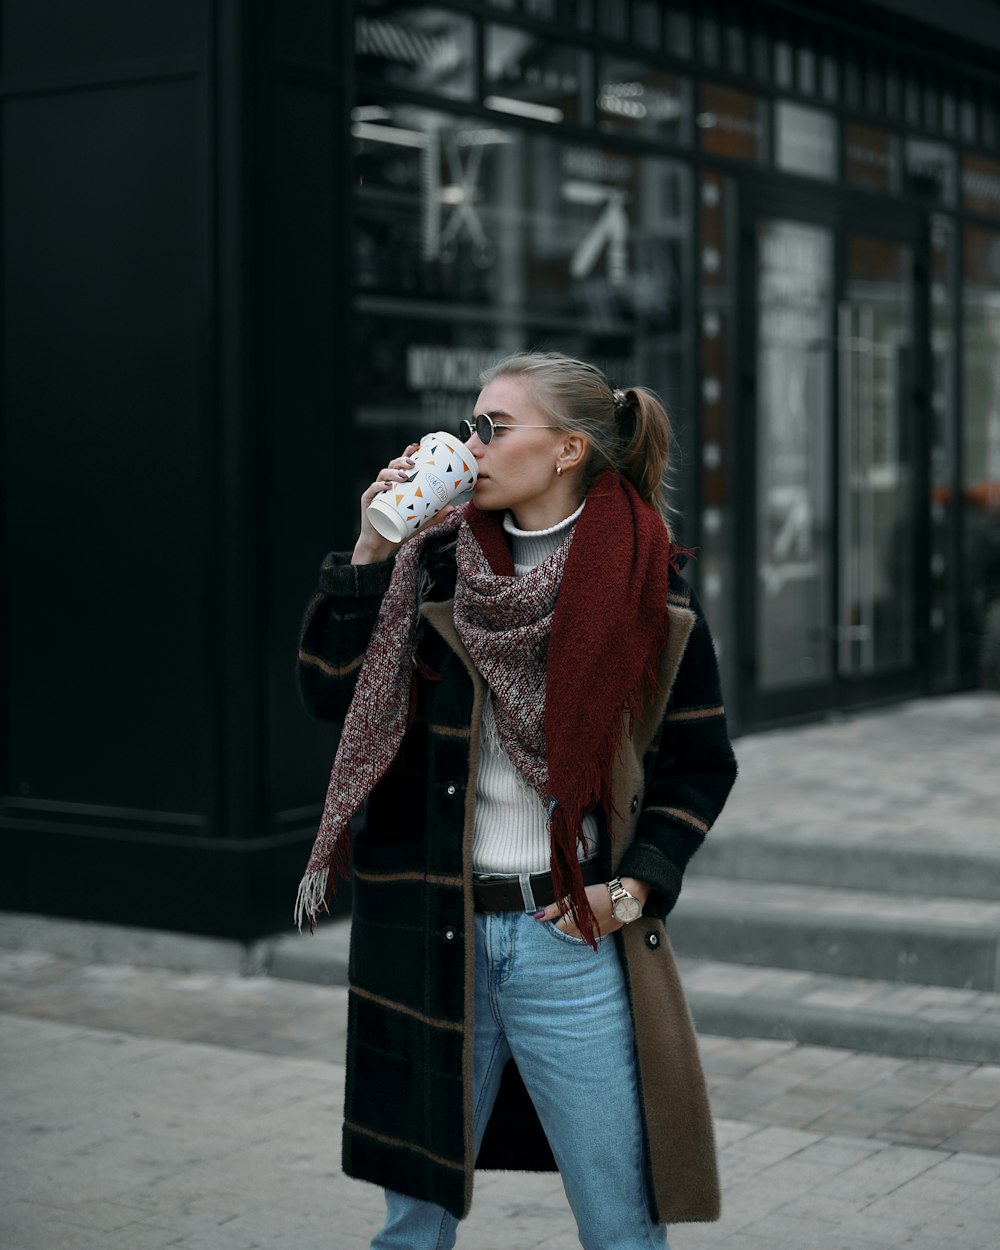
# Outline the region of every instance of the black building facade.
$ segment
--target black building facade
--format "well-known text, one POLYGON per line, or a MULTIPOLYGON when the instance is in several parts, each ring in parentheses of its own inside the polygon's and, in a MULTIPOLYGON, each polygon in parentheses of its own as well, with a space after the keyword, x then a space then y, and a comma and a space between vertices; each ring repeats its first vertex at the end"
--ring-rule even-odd
POLYGON ((187 0, 128 7, 2 3, 3 577, 2 906, 247 938, 284 926, 323 794, 333 740, 299 712, 291 678, 298 616, 324 549, 351 541, 360 486, 406 441, 468 415, 482 366, 506 351, 545 346, 600 360, 617 385, 649 384, 665 398, 679 436, 674 478, 680 538, 700 551, 692 574, 713 623, 734 723, 744 729, 904 695, 964 689, 990 677, 1000 636, 1000 12, 996 3, 716 4, 567 0, 419 3, 187 0))

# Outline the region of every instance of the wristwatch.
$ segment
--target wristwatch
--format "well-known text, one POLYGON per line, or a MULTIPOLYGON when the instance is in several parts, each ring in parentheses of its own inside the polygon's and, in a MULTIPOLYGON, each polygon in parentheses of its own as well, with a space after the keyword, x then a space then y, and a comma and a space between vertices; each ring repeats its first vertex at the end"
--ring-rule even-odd
POLYGON ((642 904, 621 884, 621 878, 617 877, 607 882, 607 886, 611 895, 612 911, 615 918, 623 924, 627 924, 639 918, 642 913, 642 904))

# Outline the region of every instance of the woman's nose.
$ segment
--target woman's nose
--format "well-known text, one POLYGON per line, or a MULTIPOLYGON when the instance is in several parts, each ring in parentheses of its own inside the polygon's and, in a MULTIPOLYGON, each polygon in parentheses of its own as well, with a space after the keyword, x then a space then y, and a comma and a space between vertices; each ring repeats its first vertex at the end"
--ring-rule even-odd
POLYGON ((477 432, 474 432, 466 442, 474 457, 478 460, 482 455, 485 449, 485 446, 480 439, 477 432))

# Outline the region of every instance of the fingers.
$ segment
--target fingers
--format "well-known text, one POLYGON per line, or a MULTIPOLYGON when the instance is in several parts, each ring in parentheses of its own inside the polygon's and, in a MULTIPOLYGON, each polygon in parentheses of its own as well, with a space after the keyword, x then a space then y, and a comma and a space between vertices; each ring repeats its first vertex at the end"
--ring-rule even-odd
POLYGON ((362 496, 362 510, 366 509, 376 496, 391 488, 394 483, 407 480, 414 466, 411 454, 418 449, 419 445, 410 443, 402 455, 391 460, 387 466, 379 471, 375 480, 367 487, 362 496))
POLYGON ((411 445, 403 455, 390 461, 388 465, 379 471, 373 485, 386 490, 394 483, 408 480, 414 467, 414 461, 408 452, 416 449, 411 445))
MULTIPOLYGON (((610 896, 606 885, 600 884, 587 887, 585 892, 596 922, 599 933, 607 935, 622 927, 611 911, 610 896)), ((554 923, 564 932, 576 937, 582 937, 569 912, 563 913, 558 902, 532 912, 532 917, 541 923, 549 922, 554 923)))
POLYGON ((559 904, 554 903, 544 908, 538 908, 532 915, 535 920, 548 922, 558 920, 560 913, 559 904))

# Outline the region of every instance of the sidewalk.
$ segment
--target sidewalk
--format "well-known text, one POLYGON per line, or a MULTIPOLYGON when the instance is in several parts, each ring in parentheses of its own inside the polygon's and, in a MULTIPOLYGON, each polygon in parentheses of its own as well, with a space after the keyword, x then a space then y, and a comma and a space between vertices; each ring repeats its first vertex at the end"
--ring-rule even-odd
MULTIPOLYGON (((39 952, 0 954, 0 1069, 3 1073, 0 1244, 4 1250, 348 1250, 363 1248, 380 1218, 381 1194, 338 1171, 347 990, 280 980, 77 963, 39 952)), ((994 1250, 1000 1211, 1000 1067, 888 1058, 787 1042, 702 1038, 716 1116, 724 1190, 723 1221, 671 1230, 675 1250, 994 1250)), ((579 1244, 557 1177, 484 1173, 478 1177, 473 1212, 460 1231, 460 1250, 504 1250, 512 1246, 570 1250, 579 1244)))
MULTIPOLYGON (((696 858, 672 927, 699 1030, 716 1119, 724 1192, 723 1221, 671 1230, 674 1250, 995 1250, 1000 1221, 1000 1030, 1000 695, 974 694, 918 702, 803 728, 749 736, 737 742, 742 775, 727 811, 696 858)), ((338 1171, 344 1072, 346 924, 322 924, 313 938, 291 933, 244 948, 237 943, 0 915, 0 1250, 363 1250, 380 1219, 381 1194, 338 1171)), ((579 1245, 557 1177, 482 1173, 471 1216, 460 1229, 459 1250, 570 1249, 579 1245)))

